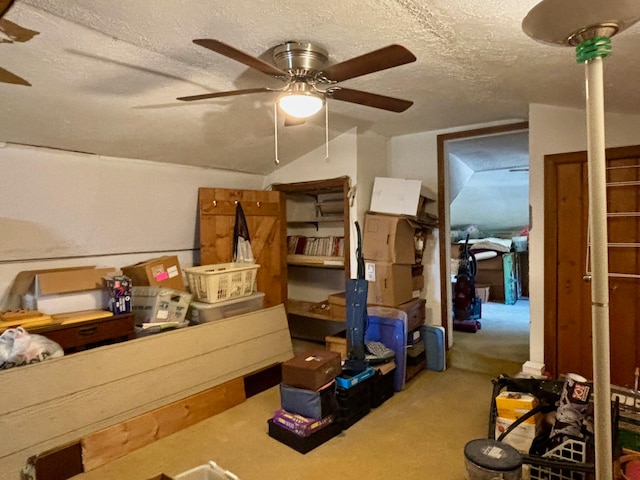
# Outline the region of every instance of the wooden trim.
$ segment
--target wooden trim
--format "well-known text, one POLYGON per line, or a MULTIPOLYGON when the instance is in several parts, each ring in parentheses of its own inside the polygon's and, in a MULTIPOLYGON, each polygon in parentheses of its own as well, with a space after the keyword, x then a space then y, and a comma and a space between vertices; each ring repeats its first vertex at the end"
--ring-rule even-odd
POLYGON ((27 462, 28 469, 35 475, 34 478, 38 480, 65 480, 84 472, 82 457, 82 450, 80 441, 74 441, 72 442, 31 457, 27 462))
POLYGON ((134 451, 158 440, 224 411, 245 401, 244 378, 238 378, 218 386, 110 427, 83 437, 81 441, 84 471, 89 471, 134 451))
POLYGON ((337 190, 346 186, 347 190, 345 193, 348 193, 349 183, 349 176, 343 176, 336 178, 304 182, 286 183, 278 183, 271 186, 272 189, 286 193, 296 193, 314 195, 329 193, 333 193, 337 190))
POLYGON ((529 121, 510 124, 455 132, 437 136, 438 206, 439 252, 440 256, 441 318, 441 325, 445 327, 445 344, 448 348, 448 337, 453 333, 449 331, 448 305, 453 301, 448 295, 450 279, 446 275, 449 260, 447 252, 450 247, 450 238, 445 238, 444 232, 446 231, 448 216, 445 210, 450 208, 449 200, 445 198, 445 185, 448 180, 445 176, 445 145, 447 141, 466 138, 495 135, 529 129, 529 121))

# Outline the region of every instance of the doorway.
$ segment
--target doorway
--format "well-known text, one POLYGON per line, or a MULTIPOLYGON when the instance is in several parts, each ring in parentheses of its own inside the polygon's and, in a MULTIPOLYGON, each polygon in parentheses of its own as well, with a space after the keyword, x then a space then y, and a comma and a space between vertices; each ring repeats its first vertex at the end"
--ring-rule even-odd
POLYGON ((450 365, 492 373, 517 373, 529 354, 528 258, 526 232, 529 222, 528 191, 528 121, 514 124, 453 133, 438 136, 439 213, 442 321, 447 333, 447 346, 452 347, 450 365), (476 277, 477 295, 484 299, 477 330, 454 328, 453 299, 457 270, 456 260, 460 258, 458 241, 464 242, 468 235, 471 247, 479 260, 476 277))

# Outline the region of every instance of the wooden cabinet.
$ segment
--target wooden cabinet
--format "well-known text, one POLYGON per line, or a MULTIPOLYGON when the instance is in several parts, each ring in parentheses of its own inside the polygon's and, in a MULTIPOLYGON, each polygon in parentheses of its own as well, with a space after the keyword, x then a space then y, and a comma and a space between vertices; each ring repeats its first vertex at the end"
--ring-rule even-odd
MULTIPOLYGON (((347 176, 324 180, 273 185, 273 189, 284 193, 286 198, 287 260, 288 295, 287 306, 293 336, 310 340, 323 341, 325 336, 336 331, 336 320, 330 316, 327 300, 330 294, 344 291, 346 287, 346 279, 350 278, 350 237, 349 199, 350 181, 347 176), (326 320, 334 324, 322 326, 321 320, 326 320)), ((344 321, 338 321, 344 329, 344 321)))
POLYGON ((42 335, 58 343, 66 353, 70 353, 95 347, 135 339, 135 318, 133 314, 128 313, 88 321, 59 325, 50 325, 29 329, 29 333, 42 335))

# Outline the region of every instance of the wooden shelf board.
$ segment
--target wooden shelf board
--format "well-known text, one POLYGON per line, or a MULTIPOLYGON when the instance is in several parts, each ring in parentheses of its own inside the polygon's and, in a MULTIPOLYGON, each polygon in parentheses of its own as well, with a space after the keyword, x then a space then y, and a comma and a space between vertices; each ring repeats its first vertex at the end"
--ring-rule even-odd
POLYGON ((345 257, 322 256, 298 255, 291 255, 287 255, 287 263, 291 265, 326 268, 344 269, 345 257))

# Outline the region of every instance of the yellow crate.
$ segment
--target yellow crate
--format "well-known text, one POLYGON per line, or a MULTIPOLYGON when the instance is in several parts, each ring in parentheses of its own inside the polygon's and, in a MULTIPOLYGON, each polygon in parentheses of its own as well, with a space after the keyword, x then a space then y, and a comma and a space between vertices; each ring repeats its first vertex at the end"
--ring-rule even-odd
POLYGON ((244 263, 224 263, 192 267, 183 269, 186 275, 191 292, 199 302, 214 303, 250 295, 255 292, 255 283, 257 271, 260 265, 244 263))

